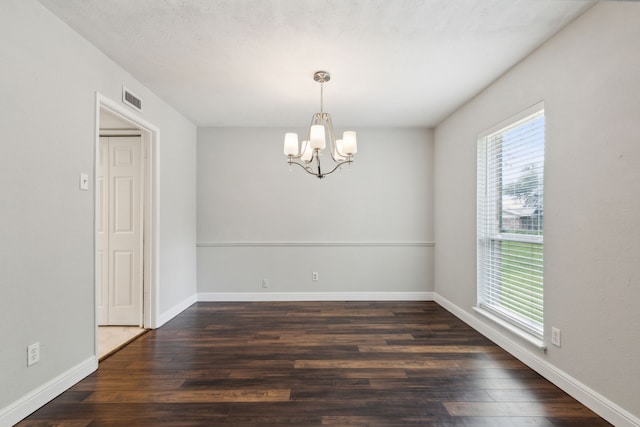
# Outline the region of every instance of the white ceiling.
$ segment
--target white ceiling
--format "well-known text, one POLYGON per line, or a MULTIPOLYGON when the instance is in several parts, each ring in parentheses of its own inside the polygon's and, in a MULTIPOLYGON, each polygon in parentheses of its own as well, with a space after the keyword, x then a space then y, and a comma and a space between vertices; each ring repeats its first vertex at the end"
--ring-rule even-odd
POLYGON ((313 113, 319 110, 319 85, 311 78, 316 70, 328 70, 333 78, 325 86, 325 111, 331 112, 335 127, 404 126, 433 127, 593 4, 590 0, 137 0, 39 0, 50 10, 198 126, 306 126, 313 113))

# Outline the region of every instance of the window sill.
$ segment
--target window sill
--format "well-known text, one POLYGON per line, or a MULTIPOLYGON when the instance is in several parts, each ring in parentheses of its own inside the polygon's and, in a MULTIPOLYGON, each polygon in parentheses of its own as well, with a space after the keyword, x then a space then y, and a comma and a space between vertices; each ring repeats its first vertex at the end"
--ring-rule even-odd
POLYGON ((473 307, 474 311, 495 323, 536 347, 541 350, 546 351, 547 347, 544 343, 544 341, 520 329, 487 311, 479 307, 473 307))

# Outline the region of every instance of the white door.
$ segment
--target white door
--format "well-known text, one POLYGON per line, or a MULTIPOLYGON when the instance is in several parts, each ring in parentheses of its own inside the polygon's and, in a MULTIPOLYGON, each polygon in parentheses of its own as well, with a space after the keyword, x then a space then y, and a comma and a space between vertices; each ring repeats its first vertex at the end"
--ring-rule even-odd
POLYGON ((142 320, 143 258, 143 245, 142 162, 140 137, 100 137, 98 169, 98 253, 99 325, 140 325, 142 320))

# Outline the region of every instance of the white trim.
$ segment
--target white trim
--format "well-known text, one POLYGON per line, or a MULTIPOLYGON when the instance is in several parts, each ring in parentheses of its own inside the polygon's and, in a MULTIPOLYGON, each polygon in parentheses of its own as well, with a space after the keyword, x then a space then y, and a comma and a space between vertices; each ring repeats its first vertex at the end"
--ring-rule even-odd
POLYGON ((197 242, 195 247, 434 247, 436 242, 197 242))
POLYGON ((253 293, 225 293, 207 292, 207 293, 197 293, 197 301, 202 302, 263 302, 286 301, 434 301, 434 292, 326 292, 275 292, 253 293))
POLYGON ((194 294, 174 306, 168 310, 160 314, 157 319, 156 325, 157 329, 181 313, 192 305, 197 302, 197 295, 194 294))
POLYGON ((89 375, 98 369, 98 358, 93 356, 68 370, 25 395, 23 397, 0 410, 0 426, 10 426, 15 424, 22 420, 89 375))
POLYGON ((543 359, 537 351, 535 353, 525 346, 517 342, 465 310, 454 304, 437 293, 434 293, 434 301, 508 352, 535 371, 612 424, 618 427, 640 427, 640 419, 563 371, 543 359))
POLYGON ((517 126, 523 121, 531 116, 541 113, 544 113, 544 101, 540 101, 535 104, 528 107, 516 114, 496 124, 485 130, 478 135, 478 139, 485 138, 491 135, 504 128, 512 128, 517 126))
POLYGON ((515 326, 511 323, 506 321, 484 309, 480 307, 475 307, 474 305, 473 310, 509 331, 513 334, 528 342, 541 350, 546 351, 547 347, 544 343, 544 341, 526 332, 522 329, 515 326))
MULTIPOLYGON (((98 148, 100 133, 99 124, 100 110, 102 109, 140 129, 144 146, 145 166, 144 178, 145 182, 145 202, 144 256, 143 313, 142 326, 146 328, 158 328, 157 323, 159 304, 159 198, 160 191, 159 184, 159 155, 160 133, 159 129, 150 123, 138 116, 123 105, 108 98, 99 92, 96 92, 94 163, 94 229, 97 229, 97 201, 95 184, 98 165, 98 148)), ((94 234, 94 269, 96 332, 95 346, 97 355, 97 297, 98 293, 97 284, 97 257, 95 233, 94 234)))

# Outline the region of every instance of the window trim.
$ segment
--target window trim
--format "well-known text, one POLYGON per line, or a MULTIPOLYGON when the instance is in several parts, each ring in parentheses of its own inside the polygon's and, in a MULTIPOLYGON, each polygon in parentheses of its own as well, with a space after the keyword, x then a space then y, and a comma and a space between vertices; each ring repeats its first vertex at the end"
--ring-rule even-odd
POLYGON ((479 306, 475 306, 471 308, 479 314, 495 323, 533 345, 539 349, 545 351, 547 350, 547 347, 543 340, 527 332, 520 328, 515 326, 511 323, 506 321, 487 310, 479 306))
POLYGON ((512 128, 517 126, 522 123, 525 119, 534 114, 542 110, 543 111, 545 110, 544 101, 541 101, 512 116, 494 125, 480 133, 477 138, 478 140, 486 137, 504 128, 512 128))

